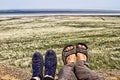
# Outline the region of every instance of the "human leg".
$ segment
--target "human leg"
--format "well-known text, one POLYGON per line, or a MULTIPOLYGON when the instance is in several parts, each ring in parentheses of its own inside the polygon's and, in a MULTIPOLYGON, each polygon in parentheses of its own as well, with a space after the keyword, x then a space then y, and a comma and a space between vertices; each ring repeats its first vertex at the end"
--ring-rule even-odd
POLYGON ((88 61, 89 63, 88 58, 89 58, 88 49, 87 45, 86 45, 82 43, 78 43, 76 46, 76 52, 77 58, 77 62, 75 66, 75 73, 78 79, 79 80, 104 80, 104 78, 99 75, 95 72, 89 69, 88 66, 89 66, 88 61))
POLYGON ((75 64, 74 63, 70 63, 68 64, 63 66, 60 71, 58 76, 58 80, 77 80, 77 79, 74 73, 74 66, 75 64))
POLYGON ((67 46, 63 49, 63 51, 62 56, 64 64, 64 65, 61 69, 58 76, 58 80, 77 80, 77 79, 74 73, 74 68, 76 61, 76 55, 75 54, 73 45, 69 45, 67 46))
POLYGON ((42 57, 41 53, 37 52, 35 52, 32 57, 32 76, 31 80, 42 80, 43 76, 43 55, 42 57))

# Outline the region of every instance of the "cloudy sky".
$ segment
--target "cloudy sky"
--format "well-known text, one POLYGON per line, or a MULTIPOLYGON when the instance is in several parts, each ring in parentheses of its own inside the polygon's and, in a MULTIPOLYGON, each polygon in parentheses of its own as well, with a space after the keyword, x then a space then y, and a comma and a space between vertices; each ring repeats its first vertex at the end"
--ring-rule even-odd
POLYGON ((0 0, 0 10, 7 9, 103 9, 116 10, 120 10, 120 0, 0 0))

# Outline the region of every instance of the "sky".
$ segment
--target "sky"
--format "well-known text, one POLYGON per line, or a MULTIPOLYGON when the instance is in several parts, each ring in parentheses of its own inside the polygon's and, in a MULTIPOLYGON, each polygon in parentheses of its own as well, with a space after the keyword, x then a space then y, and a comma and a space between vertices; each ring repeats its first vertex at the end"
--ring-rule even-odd
POLYGON ((107 10, 105 9, 110 10, 120 10, 120 0, 0 0, 0 10, 11 9, 103 9, 107 10))

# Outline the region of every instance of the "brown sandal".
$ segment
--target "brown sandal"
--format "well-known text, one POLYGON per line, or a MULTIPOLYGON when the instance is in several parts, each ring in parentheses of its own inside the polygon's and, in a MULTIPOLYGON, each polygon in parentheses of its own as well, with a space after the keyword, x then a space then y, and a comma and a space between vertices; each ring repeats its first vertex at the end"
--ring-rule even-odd
POLYGON ((64 63, 64 65, 67 64, 66 60, 68 56, 76 53, 73 45, 68 45, 64 47, 62 53, 62 59, 64 63), (73 46, 73 49, 69 50, 70 51, 65 51, 67 47, 70 47, 68 46, 73 46))
POLYGON ((82 43, 77 43, 76 48, 76 56, 77 54, 77 53, 81 53, 85 55, 86 55, 87 59, 88 60, 84 61, 84 66, 85 64, 88 68, 89 66, 89 54, 88 50, 89 52, 88 47, 86 44, 82 43), (84 48, 80 48, 79 45, 82 45, 86 47, 84 48))

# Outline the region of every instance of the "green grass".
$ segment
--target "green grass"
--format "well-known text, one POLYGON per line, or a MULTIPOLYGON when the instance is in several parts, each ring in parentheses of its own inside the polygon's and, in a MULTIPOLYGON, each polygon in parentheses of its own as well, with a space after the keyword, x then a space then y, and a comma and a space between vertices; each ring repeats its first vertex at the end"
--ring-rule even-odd
POLYGON ((81 22, 71 21, 67 21, 69 22, 64 22, 59 24, 66 26, 79 28, 84 27, 82 28, 86 27, 90 27, 94 28, 98 27, 96 28, 101 27, 105 27, 118 26, 120 25, 120 23, 116 22, 93 22, 95 21, 91 22, 81 22))
POLYGON ((31 71, 31 62, 32 54, 36 51, 40 51, 44 56, 47 49, 54 49, 58 57, 58 71, 63 65, 61 55, 62 49, 65 45, 70 44, 74 44, 74 45, 79 42, 83 42, 87 44, 89 46, 90 56, 90 65, 91 69, 119 69, 120 67, 120 43, 120 17, 95 17, 89 16, 85 17, 79 16, 50 16, 46 17, 26 17, 6 18, 0 18, 0 63, 3 63, 12 65, 28 70, 26 71, 31 71))

